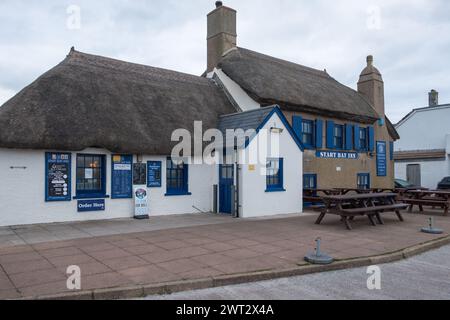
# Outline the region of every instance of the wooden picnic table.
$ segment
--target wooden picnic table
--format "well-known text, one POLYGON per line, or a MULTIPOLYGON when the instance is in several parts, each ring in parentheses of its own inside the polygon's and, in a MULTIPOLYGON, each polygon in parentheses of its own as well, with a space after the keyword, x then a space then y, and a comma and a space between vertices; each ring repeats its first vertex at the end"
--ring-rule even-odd
POLYGON ((389 212, 395 212, 400 221, 404 221, 403 217, 400 212, 400 210, 406 209, 409 205, 396 203, 397 193, 369 193, 365 194, 328 195, 321 197, 325 207, 321 211, 321 213, 315 223, 319 225, 327 214, 332 214, 339 215, 348 230, 352 229, 350 222, 357 216, 367 216, 373 226, 377 225, 375 221, 376 219, 379 224, 385 224, 380 213, 389 212))
POLYGON ((414 205, 419 206, 419 211, 424 212, 423 207, 426 206, 437 207, 441 207, 444 211, 444 215, 447 217, 450 206, 450 191, 436 190, 410 190, 405 193, 405 197, 401 200, 405 203, 409 205, 409 212, 412 212, 414 205))

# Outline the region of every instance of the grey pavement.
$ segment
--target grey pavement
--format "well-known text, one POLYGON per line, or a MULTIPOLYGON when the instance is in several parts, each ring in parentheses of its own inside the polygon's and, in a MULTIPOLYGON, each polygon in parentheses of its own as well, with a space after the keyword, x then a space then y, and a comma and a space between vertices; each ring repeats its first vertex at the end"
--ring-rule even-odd
POLYGON ((213 299, 218 300, 275 300, 279 299, 286 300, 315 300, 319 299, 332 300, 336 299, 349 300, 359 299, 364 300, 450 300, 450 245, 406 260, 388 264, 380 265, 381 271, 381 290, 367 290, 367 284, 368 274, 366 274, 367 268, 360 268, 288 278, 245 284, 185 292, 162 296, 148 296, 147 300, 160 299, 203 300, 213 299))

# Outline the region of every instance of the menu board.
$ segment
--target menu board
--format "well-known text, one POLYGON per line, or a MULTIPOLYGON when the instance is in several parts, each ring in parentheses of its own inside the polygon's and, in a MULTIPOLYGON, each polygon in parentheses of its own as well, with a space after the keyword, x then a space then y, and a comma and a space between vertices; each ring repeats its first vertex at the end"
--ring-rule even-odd
POLYGON ((112 155, 112 175, 111 184, 112 182, 111 195, 112 199, 124 199, 133 197, 132 182, 132 165, 133 160, 132 156, 128 155, 112 155))
POLYGON ((45 170, 46 174, 45 181, 45 201, 71 201, 71 154, 65 153, 46 153, 46 157, 45 170))
POLYGON ((161 183, 161 172, 162 162, 160 161, 148 161, 147 164, 147 187, 152 188, 159 188, 162 186, 161 183))
POLYGON ((134 164, 133 165, 133 185, 146 185, 147 174, 146 171, 147 171, 146 164, 144 163, 136 163, 134 164))

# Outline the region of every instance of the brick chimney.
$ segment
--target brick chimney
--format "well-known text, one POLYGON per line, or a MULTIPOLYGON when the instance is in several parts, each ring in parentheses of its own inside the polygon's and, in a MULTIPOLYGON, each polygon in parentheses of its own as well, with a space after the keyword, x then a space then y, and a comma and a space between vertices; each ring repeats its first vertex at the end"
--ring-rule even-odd
POLYGON ((361 74, 359 79, 358 86, 358 92, 366 97, 380 117, 380 118, 384 119, 385 114, 384 91, 384 83, 381 74, 378 69, 374 67, 373 62, 373 56, 367 56, 367 65, 361 74))
POLYGON ((237 26, 236 18, 237 14, 236 10, 223 6, 222 1, 216 1, 216 9, 209 13, 207 17, 207 72, 211 72, 218 64, 223 54, 227 51, 235 47, 237 43, 237 26))
POLYGON ((431 107, 438 106, 439 104, 438 98, 439 94, 436 90, 435 91, 434 89, 429 92, 429 106, 431 107))

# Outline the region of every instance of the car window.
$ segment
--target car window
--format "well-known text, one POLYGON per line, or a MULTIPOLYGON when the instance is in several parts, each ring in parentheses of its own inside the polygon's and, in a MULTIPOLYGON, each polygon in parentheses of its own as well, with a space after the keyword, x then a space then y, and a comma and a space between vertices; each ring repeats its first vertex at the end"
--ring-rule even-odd
POLYGON ((395 180, 401 187, 406 188, 413 186, 408 182, 404 180, 398 179, 395 180))

